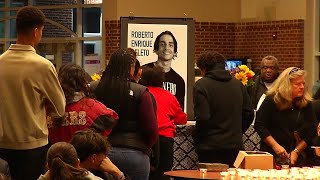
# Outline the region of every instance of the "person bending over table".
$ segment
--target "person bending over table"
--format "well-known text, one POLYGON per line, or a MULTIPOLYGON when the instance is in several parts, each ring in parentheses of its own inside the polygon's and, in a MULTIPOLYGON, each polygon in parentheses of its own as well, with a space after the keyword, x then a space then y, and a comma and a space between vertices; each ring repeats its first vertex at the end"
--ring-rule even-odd
POLYGON ((304 151, 316 135, 316 118, 311 105, 311 97, 306 89, 305 81, 306 71, 296 67, 289 67, 282 72, 272 86, 267 92, 266 97, 259 109, 257 113, 255 128, 262 140, 261 146, 261 150, 269 152, 274 155, 276 165, 288 164, 298 166, 308 165, 308 160, 307 153, 304 151))

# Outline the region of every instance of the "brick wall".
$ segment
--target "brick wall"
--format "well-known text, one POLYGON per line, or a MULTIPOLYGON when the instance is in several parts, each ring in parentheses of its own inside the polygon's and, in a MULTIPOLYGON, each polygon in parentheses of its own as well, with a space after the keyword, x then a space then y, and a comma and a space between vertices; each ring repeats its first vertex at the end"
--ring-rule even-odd
MULTIPOLYGON (((61 24, 68 28, 68 29, 72 30, 73 13, 73 9, 46 9, 48 10, 43 10, 44 15, 45 13, 46 18, 61 24)), ((43 37, 71 37, 71 34, 60 28, 47 22, 46 21, 43 33, 43 37)), ((67 0, 63 1, 59 0, 37 0, 36 5, 38 6, 43 5, 41 6, 50 5, 65 5, 72 4, 74 0, 67 0)))
POLYGON ((236 27, 235 23, 225 23, 203 22, 195 22, 195 60, 201 53, 209 51, 217 51, 222 54, 227 58, 233 57, 234 56, 235 40, 235 27, 236 27))
POLYGON ((106 42, 106 58, 104 59, 106 63, 106 65, 110 58, 112 53, 120 47, 120 21, 114 20, 110 21, 105 21, 106 35, 106 39, 105 44, 106 42))
MULTIPOLYGON (((291 66, 303 67, 304 49, 304 20, 285 20, 283 21, 252 22, 240 23, 227 23, 205 22, 195 22, 195 60, 201 53, 213 50, 222 53, 227 58, 248 58, 252 59, 252 67, 257 70, 259 66, 262 57, 266 55, 275 55, 279 60, 281 70, 291 66), (276 33, 276 37, 271 36, 276 33)), ((106 59, 108 60, 114 50, 120 47, 120 21, 105 21, 106 31, 106 59)))
MULTIPOLYGON (((43 12, 45 14, 46 18, 61 24, 71 30, 73 29, 73 9, 44 9, 43 12)), ((43 37, 47 37, 51 38, 58 37, 71 37, 71 34, 60 28, 50 23, 46 22, 45 25, 43 32, 43 37)), ((59 0, 37 0, 36 3, 37 6, 56 5, 64 5, 73 4, 73 0, 67 0, 63 1, 59 0)), ((68 63, 72 61, 72 53, 70 52, 63 52, 62 59, 62 63, 68 63)), ((49 50, 43 52, 51 53, 50 52, 54 54, 53 49, 49 50)), ((56 44, 50 46, 54 47, 56 44)))
POLYGON ((255 22, 241 23, 236 23, 236 32, 235 57, 250 57, 253 61, 252 65, 254 69, 258 69, 262 58, 267 55, 273 55, 278 58, 281 70, 291 66, 303 67, 304 53, 304 20, 286 20, 282 21, 255 22), (273 37, 274 34, 277 37, 273 37))

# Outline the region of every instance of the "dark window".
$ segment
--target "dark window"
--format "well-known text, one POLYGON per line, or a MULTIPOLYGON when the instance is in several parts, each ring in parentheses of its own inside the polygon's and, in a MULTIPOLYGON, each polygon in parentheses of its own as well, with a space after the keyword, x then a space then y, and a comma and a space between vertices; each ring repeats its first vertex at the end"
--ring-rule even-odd
POLYGON ((93 54, 94 54, 95 50, 95 44, 84 44, 84 55, 93 54))
POLYGON ((101 8, 84 8, 83 11, 83 32, 86 33, 100 33, 100 22, 101 12, 101 8))

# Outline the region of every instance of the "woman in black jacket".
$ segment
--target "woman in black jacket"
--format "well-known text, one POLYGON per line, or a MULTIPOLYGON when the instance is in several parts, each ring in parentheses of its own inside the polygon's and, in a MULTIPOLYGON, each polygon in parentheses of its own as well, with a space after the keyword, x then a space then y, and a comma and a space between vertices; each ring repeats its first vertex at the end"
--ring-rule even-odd
POLYGON ((316 122, 316 118, 313 111, 311 103, 311 97, 305 87, 305 81, 306 71, 296 67, 289 67, 282 72, 273 85, 267 92, 267 96, 257 112, 256 122, 254 127, 262 139, 261 150, 270 152, 274 155, 277 165, 286 164, 296 165, 297 166, 308 165, 307 159, 303 152, 307 147, 311 145, 312 140, 316 135, 315 126, 316 122))
POLYGON ((133 75, 136 59, 135 54, 128 50, 119 49, 112 54, 112 55, 108 65, 103 73, 101 80, 95 91, 95 94, 98 100, 118 113, 119 117, 118 122, 113 129, 108 139, 113 147, 109 153, 109 157, 114 164, 132 179, 143 180, 147 180, 149 175, 150 167, 149 157, 151 153, 151 148, 155 143, 158 136, 158 126, 154 107, 151 96, 146 87, 130 81, 130 77, 133 75))

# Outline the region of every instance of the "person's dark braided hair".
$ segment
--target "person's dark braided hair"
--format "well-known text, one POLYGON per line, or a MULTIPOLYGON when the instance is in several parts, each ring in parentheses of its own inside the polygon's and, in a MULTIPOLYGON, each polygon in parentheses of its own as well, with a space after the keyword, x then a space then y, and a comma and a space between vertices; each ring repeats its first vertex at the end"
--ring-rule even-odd
POLYGON ((99 84, 95 91, 96 98, 105 105, 110 108, 116 111, 119 115, 126 116, 127 109, 129 97, 130 79, 130 74, 131 66, 133 66, 135 62, 135 55, 130 50, 124 49, 117 49, 112 55, 110 59, 109 63, 104 72, 101 79, 99 84))

